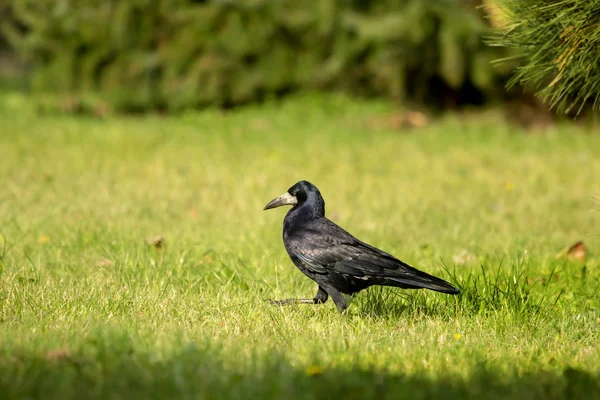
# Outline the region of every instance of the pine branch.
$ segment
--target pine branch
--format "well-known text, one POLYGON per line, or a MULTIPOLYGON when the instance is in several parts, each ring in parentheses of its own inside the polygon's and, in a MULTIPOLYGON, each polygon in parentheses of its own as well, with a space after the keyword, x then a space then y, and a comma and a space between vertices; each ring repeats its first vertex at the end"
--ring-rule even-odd
POLYGON ((592 102, 595 109, 600 107, 600 1, 584 0, 566 0, 555 2, 544 0, 497 0, 497 7, 501 10, 504 24, 498 30, 498 34, 491 38, 489 44, 496 46, 510 47, 518 50, 525 59, 524 64, 517 68, 516 72, 509 85, 519 84, 534 88, 542 99, 548 102, 551 107, 567 112, 576 109, 578 113, 586 103, 592 102))

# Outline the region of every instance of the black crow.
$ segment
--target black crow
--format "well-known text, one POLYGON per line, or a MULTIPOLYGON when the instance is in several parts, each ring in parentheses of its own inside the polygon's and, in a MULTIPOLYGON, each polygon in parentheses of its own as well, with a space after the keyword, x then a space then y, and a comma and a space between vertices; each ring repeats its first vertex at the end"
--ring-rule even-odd
POLYGON ((348 306, 352 296, 360 291, 373 285, 393 286, 408 289, 428 289, 449 294, 459 294, 458 290, 445 281, 416 269, 387 253, 361 241, 325 217, 325 203, 317 187, 306 181, 300 181, 291 187, 287 192, 268 203, 263 210, 267 210, 285 205, 293 206, 284 218, 283 241, 288 254, 297 268, 318 284, 318 291, 314 299, 291 299, 272 301, 276 304, 290 304, 295 303, 318 304, 325 303, 330 295, 339 311, 344 311, 348 306))

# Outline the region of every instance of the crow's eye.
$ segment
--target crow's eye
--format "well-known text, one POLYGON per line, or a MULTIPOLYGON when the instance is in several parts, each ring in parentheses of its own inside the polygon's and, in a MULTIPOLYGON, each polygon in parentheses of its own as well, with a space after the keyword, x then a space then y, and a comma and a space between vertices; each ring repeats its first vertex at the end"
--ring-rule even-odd
POLYGON ((302 191, 296 191, 296 192, 292 194, 296 197, 299 202, 302 202, 306 200, 307 198, 306 192, 302 191))

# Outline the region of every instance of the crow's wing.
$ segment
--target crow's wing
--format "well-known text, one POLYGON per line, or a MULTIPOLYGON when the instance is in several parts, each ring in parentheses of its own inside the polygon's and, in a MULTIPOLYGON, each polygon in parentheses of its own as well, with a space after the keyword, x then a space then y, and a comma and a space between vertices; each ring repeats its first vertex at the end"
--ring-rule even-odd
POLYGON ((392 285, 429 288, 434 290, 451 291, 457 290, 444 281, 416 269, 387 253, 357 239, 349 233, 328 219, 323 218, 310 221, 295 229, 286 239, 286 245, 291 253, 304 263, 305 267, 318 274, 326 274, 332 272, 376 283, 383 283, 392 285))

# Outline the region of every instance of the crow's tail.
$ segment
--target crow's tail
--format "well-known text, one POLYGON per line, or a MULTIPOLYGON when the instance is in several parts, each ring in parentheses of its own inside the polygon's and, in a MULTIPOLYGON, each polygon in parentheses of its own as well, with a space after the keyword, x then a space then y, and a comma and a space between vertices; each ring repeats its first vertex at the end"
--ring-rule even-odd
POLYGON ((456 288, 444 280, 415 269, 411 267, 411 271, 402 271, 409 273, 404 273, 393 276, 386 276, 384 282, 385 285, 399 287, 409 289, 427 289, 443 293, 456 295, 460 293, 460 290, 456 288))

